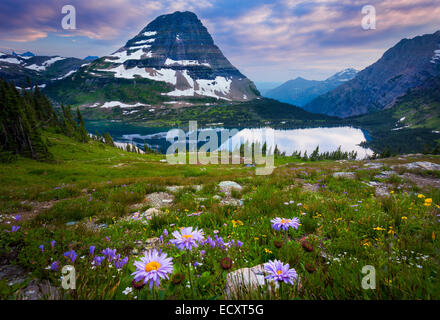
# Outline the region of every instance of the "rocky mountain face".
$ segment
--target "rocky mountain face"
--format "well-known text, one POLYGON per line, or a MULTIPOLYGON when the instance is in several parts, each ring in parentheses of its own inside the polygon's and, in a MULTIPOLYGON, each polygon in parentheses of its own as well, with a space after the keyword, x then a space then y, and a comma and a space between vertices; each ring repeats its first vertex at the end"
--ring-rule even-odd
POLYGON ((414 88, 421 85, 430 78, 440 75, 440 30, 435 33, 416 37, 412 39, 404 39, 388 50, 384 54, 377 62, 358 73, 356 77, 333 90, 318 97, 304 106, 305 110, 316 113, 322 113, 342 117, 348 117, 367 113, 392 107, 395 103, 397 98, 407 93, 408 89, 414 88))
POLYGON ((323 81, 309 80, 300 77, 288 81, 264 94, 264 96, 295 105, 299 106, 303 106, 318 96, 328 92, 342 84, 346 81, 353 79, 358 72, 354 69, 350 68, 341 71, 323 81))
POLYGON ((42 88, 51 83, 63 79, 77 71, 80 67, 86 63, 85 61, 75 58, 67 58, 56 56, 36 56, 29 52, 22 54, 17 54, 14 52, 11 54, 0 52, 0 77, 9 81, 14 81, 14 84, 18 87, 29 86, 27 79, 29 78, 33 86, 34 85, 38 85, 42 88))
POLYGON ((254 84, 230 63, 215 44, 211 36, 194 13, 188 12, 176 12, 172 14, 160 16, 150 23, 122 47, 111 55, 99 58, 64 81, 47 90, 47 94, 57 101, 66 103, 99 106, 108 106, 110 102, 115 106, 124 107, 126 102, 131 106, 157 106, 162 103, 178 100, 181 105, 183 100, 200 99, 220 99, 226 101, 248 101, 256 98, 260 95, 254 84), (68 86, 74 94, 64 95, 68 86), (87 95, 92 91, 94 95, 87 95))

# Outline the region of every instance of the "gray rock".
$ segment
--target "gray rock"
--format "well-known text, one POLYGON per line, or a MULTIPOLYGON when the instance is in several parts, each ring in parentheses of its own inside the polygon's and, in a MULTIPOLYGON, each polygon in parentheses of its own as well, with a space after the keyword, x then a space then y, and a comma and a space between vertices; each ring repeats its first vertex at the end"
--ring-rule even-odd
POLYGON ((166 189, 168 192, 175 193, 183 189, 185 187, 183 186, 167 186, 166 189))
POLYGON ((333 177, 340 178, 354 179, 355 178, 355 174, 352 172, 335 172, 334 174, 333 172, 333 177))
POLYGON ((385 164, 384 163, 376 162, 368 162, 364 164, 364 166, 369 168, 370 169, 378 169, 382 168, 385 164))
POLYGON ((152 193, 146 196, 146 202, 155 208, 160 208, 169 206, 173 203, 174 199, 174 196, 168 193, 164 192, 155 192, 157 193, 152 193))
POLYGON ((419 161, 421 162, 416 162, 404 164, 393 166, 394 167, 403 167, 407 169, 414 170, 420 169, 425 170, 436 171, 440 171, 440 165, 438 164, 433 163, 424 161, 419 161))
POLYGON ((230 194, 232 190, 240 191, 244 188, 242 186, 237 183, 233 181, 223 181, 219 183, 220 191, 221 191, 227 194, 230 194))
POLYGON ((374 178, 379 179, 387 179, 391 177, 392 176, 398 174, 394 171, 384 171, 382 172, 378 175, 374 176, 374 178))
MULTIPOLYGON (((245 268, 239 269, 229 273, 226 278, 226 283, 225 287, 226 295, 229 299, 233 299, 254 290, 258 289, 258 287, 261 287, 268 283, 265 278, 264 264, 260 264, 251 268, 245 268)), ((278 287, 277 282, 274 286, 278 287)))

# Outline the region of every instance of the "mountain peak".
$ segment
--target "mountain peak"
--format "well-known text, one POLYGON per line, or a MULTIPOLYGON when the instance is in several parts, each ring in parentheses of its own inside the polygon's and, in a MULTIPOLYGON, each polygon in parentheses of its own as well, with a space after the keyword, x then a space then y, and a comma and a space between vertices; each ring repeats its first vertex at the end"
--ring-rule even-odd
POLYGON ((344 82, 350 80, 354 78, 358 72, 356 69, 352 68, 347 68, 338 72, 332 76, 326 79, 325 81, 339 81, 344 82))
POLYGON ((132 79, 136 76, 152 80, 163 81, 174 86, 174 90, 165 94, 171 96, 204 96, 237 101, 247 101, 260 96, 254 84, 230 63, 217 46, 206 28, 194 13, 188 11, 182 12, 178 11, 173 13, 160 16, 155 19, 117 51, 104 59, 102 66, 98 62, 99 71, 118 78, 132 79))

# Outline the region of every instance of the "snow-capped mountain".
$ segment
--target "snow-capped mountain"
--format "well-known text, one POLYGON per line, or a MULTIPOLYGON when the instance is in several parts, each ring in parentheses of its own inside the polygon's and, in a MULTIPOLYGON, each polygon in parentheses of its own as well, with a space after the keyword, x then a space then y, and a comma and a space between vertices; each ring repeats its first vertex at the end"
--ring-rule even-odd
POLYGON ((319 96, 332 90, 345 82, 354 78, 358 71, 351 68, 347 68, 322 81, 312 80, 308 80, 300 77, 288 81, 277 87, 266 92, 264 96, 295 105, 302 106, 319 96))
MULTIPOLYGON (((215 44, 208 31, 194 13, 188 12, 177 12, 160 16, 150 23, 122 47, 112 54, 100 58, 90 63, 64 82, 68 86, 74 81, 85 90, 79 95, 87 93, 91 90, 101 92, 106 84, 110 83, 114 86, 119 86, 119 94, 111 94, 112 100, 108 100, 110 95, 108 91, 85 100, 90 105, 115 101, 133 104, 139 103, 152 104, 173 99, 212 98, 228 101, 247 101, 259 97, 259 93, 254 84, 230 63, 215 44), (130 88, 135 84, 138 92, 132 92, 130 88)), ((46 92, 56 100, 66 103, 77 103, 74 97, 58 96, 57 89, 64 83, 59 83, 46 92)))
POLYGON ((33 85, 39 85, 40 87, 44 87, 54 81, 60 80, 75 72, 77 70, 84 64, 83 60, 75 58, 67 58, 56 56, 35 56, 32 52, 27 52, 23 54, 17 54, 13 51, 11 54, 0 52, 0 77, 14 82, 17 87, 28 86, 28 77, 33 85))

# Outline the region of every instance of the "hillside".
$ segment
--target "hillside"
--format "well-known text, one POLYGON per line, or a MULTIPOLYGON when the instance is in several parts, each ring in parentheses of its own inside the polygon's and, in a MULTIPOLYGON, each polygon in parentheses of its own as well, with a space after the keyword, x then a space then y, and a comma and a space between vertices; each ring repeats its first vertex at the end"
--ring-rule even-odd
POLYGON ((440 76, 426 80, 421 86, 408 90, 407 94, 397 99, 395 105, 391 108, 361 116, 350 118, 347 121, 357 126, 361 126, 369 131, 372 139, 369 143, 370 146, 381 151, 387 149, 391 149, 395 152, 424 152, 431 149, 440 144, 440 76))
POLYGON ((122 151, 93 140, 85 144, 65 136, 46 132, 44 137, 55 160, 50 163, 20 157, 16 162, 0 166, 0 207, 2 211, 0 218, 0 299, 120 299, 138 300, 153 299, 362 299, 394 299, 439 298, 439 278, 431 275, 438 273, 438 222, 435 214, 440 200, 438 171, 408 169, 415 163, 440 163, 440 158, 433 156, 395 158, 376 161, 306 161, 289 157, 276 157, 277 168, 271 176, 255 176, 254 168, 243 165, 171 165, 164 162, 164 155, 141 155, 122 151), (274 291, 263 286, 257 291, 237 291, 231 288, 231 277, 276 258, 289 263, 301 280, 302 290, 290 286, 274 291), (155 292, 133 281, 134 263, 142 257, 145 250, 159 249, 173 258, 173 273, 161 282, 155 292), (181 227, 200 228, 209 241, 187 251, 178 250, 170 241, 181 227), (377 269, 377 281, 385 283, 380 291, 362 289, 359 285, 359 272, 366 263, 389 266, 377 269), (60 285, 61 268, 66 264, 74 265, 78 279, 77 290, 63 290, 60 285), (300 224, 285 231, 276 231, 271 220, 277 217, 297 218, 300 224), (391 242, 393 250, 385 256, 391 242), (407 259, 399 263, 402 255, 407 255, 407 259), (344 281, 333 281, 343 276, 344 281), (114 250, 114 259, 108 252, 114 250))
POLYGON ((82 112, 85 118, 89 120, 116 120, 147 127, 169 127, 187 125, 189 120, 197 120, 200 125, 219 124, 230 126, 264 126, 269 125, 273 127, 298 127, 328 125, 341 123, 340 119, 324 115, 312 114, 298 107, 267 98, 260 98, 252 101, 239 103, 227 102, 219 102, 215 100, 206 100, 202 103, 196 100, 192 101, 191 105, 185 105, 181 107, 171 107, 165 102, 164 107, 153 109, 148 109, 141 107, 122 108, 118 106, 110 108, 82 108, 82 112))
POLYGON ((328 93, 320 96, 304 106, 305 110, 316 113, 320 113, 342 117, 347 117, 364 114, 388 108, 394 105, 398 97, 403 96, 408 90, 419 86, 430 78, 440 75, 440 30, 432 34, 428 34, 410 39, 404 39, 388 50, 384 54, 377 62, 359 72, 356 77, 328 93))

